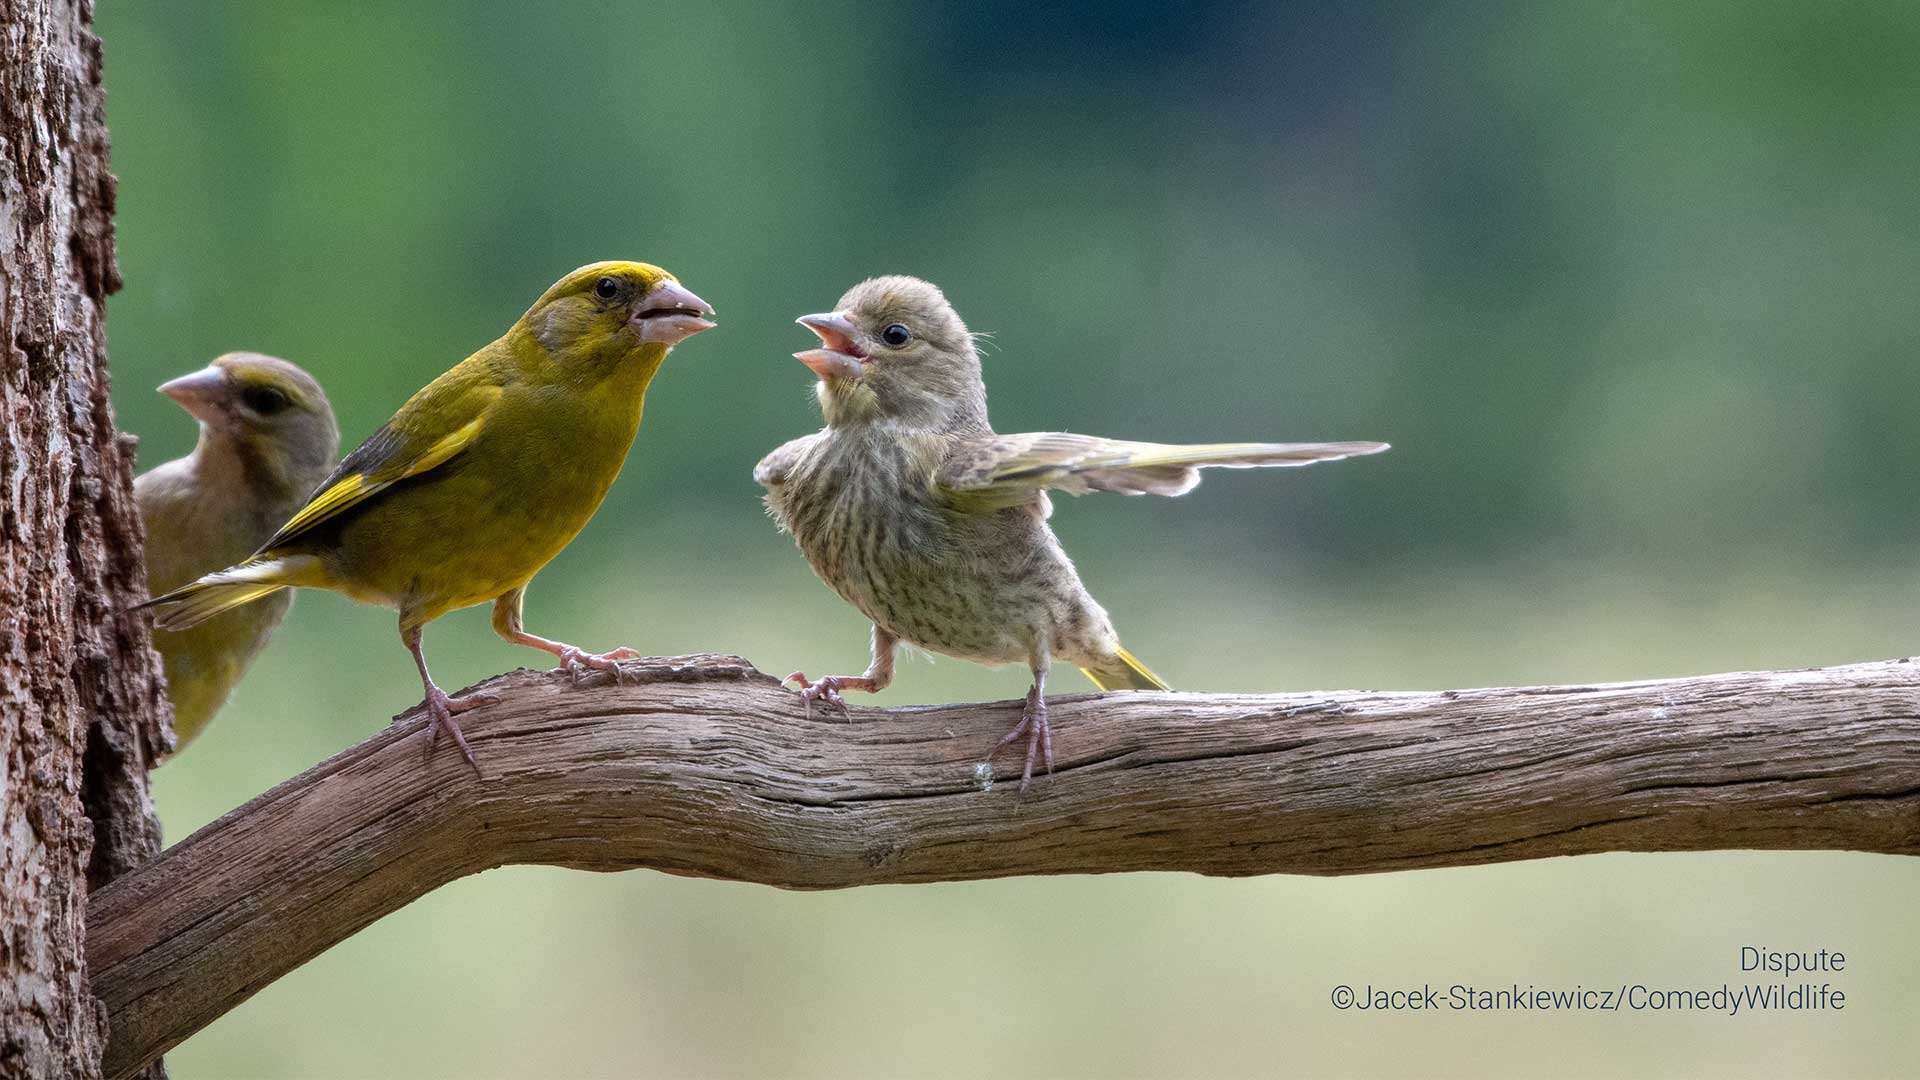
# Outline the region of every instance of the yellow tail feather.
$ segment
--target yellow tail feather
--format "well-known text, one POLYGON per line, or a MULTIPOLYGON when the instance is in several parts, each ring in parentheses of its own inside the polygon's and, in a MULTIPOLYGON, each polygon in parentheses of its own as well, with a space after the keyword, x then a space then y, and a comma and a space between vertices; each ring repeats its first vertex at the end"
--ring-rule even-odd
POLYGON ((214 573, 138 605, 135 610, 157 608, 156 629, 173 631, 187 629, 232 608, 251 602, 288 587, 326 584, 324 577, 317 573, 318 560, 309 555, 256 558, 214 573))
POLYGON ((1115 661, 1099 668, 1082 667, 1081 671, 1103 691, 1127 689, 1152 690, 1171 690, 1169 686, 1124 648, 1116 649, 1115 661))
POLYGON ((276 584, 252 583, 213 583, 202 580, 142 603, 139 608, 158 608, 155 628, 172 631, 187 629, 225 611, 267 596, 288 586, 276 584))

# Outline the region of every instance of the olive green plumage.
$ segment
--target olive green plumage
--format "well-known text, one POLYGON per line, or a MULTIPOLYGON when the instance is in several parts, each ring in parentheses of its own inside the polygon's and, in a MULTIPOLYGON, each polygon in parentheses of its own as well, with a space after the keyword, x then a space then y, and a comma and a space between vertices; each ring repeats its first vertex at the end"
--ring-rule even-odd
POLYGON ((450 698, 431 682, 420 646, 421 627, 449 610, 494 601, 494 627, 505 639, 549 651, 565 664, 610 668, 633 650, 595 654, 524 632, 519 621, 524 588, 538 570, 565 547, 591 517, 622 466, 640 424, 646 388, 674 343, 711 327, 710 308, 659 267, 627 261, 584 266, 558 281, 503 335, 408 399, 391 420, 345 459, 304 507, 283 524, 251 558, 153 600, 161 629, 192 626, 228 608, 292 586, 322 588, 399 610, 401 634, 419 669, 435 736, 444 728, 472 762, 473 756, 451 715, 485 703, 484 697, 450 698))
MULTIPOLYGON (((157 592, 175 588, 240 560, 258 548, 302 504, 334 465, 340 440, 330 404, 320 385, 295 364, 254 353, 231 353, 215 359, 209 367, 161 386, 200 422, 199 442, 189 455, 158 466, 135 479, 135 494, 146 536, 145 560, 149 587, 157 592)), ((288 610, 292 597, 282 595, 230 610, 189 629, 155 634, 154 642, 163 660, 174 714, 175 752, 182 750, 204 730, 288 610)))
POLYGON ((755 468, 770 511, 823 579, 874 623, 871 665, 862 676, 794 677, 808 697, 839 702, 842 689, 881 690, 891 681, 894 649, 902 641, 987 665, 1025 661, 1035 677, 1020 724, 1002 742, 1028 735, 1024 789, 1039 750, 1052 762, 1043 687, 1053 659, 1074 663, 1102 689, 1166 689, 1164 683, 1122 647, 1106 612, 1089 594, 1047 522, 1052 508, 1046 491, 1179 495, 1198 484, 1200 467, 1298 466, 1386 450, 1383 443, 1225 444, 1182 446, 1120 441, 1058 432, 998 435, 988 423, 985 389, 973 337, 937 287, 909 277, 881 277, 855 286, 832 313, 802 317, 825 347, 795 354, 821 377, 817 392, 827 424, 823 431, 786 443, 755 468))

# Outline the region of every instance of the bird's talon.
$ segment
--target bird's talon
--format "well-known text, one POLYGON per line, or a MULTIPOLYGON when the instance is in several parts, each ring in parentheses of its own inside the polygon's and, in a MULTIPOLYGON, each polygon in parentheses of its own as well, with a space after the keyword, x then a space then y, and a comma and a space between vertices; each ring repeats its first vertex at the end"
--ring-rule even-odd
POLYGON ((806 676, 803 671, 795 671, 781 680, 782 685, 791 682, 797 684, 797 691, 801 699, 803 707, 803 717, 810 720, 813 699, 814 695, 808 693, 813 689, 813 684, 806 676))
POLYGON ((428 712, 430 737, 426 756, 431 757, 436 749, 442 730, 448 734, 476 775, 481 775, 477 760, 458 724, 452 719, 455 713, 468 711, 481 705, 497 703, 499 699, 491 694, 468 694, 454 699, 435 687, 430 692, 424 703, 428 712))
POLYGON ((850 683, 861 682, 862 687, 867 684, 854 677, 825 676, 816 681, 807 679, 803 672, 797 671, 782 679, 783 684, 790 682, 796 683, 803 703, 803 715, 810 718, 814 700, 823 700, 830 706, 838 709, 844 717, 850 719, 850 711, 840 689, 850 683))
POLYGON ((847 698, 841 697, 841 688, 855 683, 858 690, 866 690, 868 683, 862 676, 842 675, 822 675, 817 681, 806 677, 805 671, 796 671, 791 675, 781 678, 781 687, 790 682, 798 683, 804 717, 811 720, 814 713, 814 700, 824 701, 841 712, 841 716, 852 720, 852 709, 847 708, 847 698))
POLYGON ((553 670, 566 672, 576 686, 581 684, 591 671, 611 673, 616 683, 626 681, 623 670, 617 661, 638 658, 644 655, 637 650, 623 646, 601 654, 591 653, 570 645, 564 645, 555 653, 561 663, 553 670))
POLYGON ((1051 733, 1044 699, 1036 689, 1028 693, 1020 722, 997 743, 987 759, 989 770, 992 754, 1023 735, 1027 736, 1027 751, 1019 791, 1024 795, 1031 787, 1036 758, 1044 757, 1047 775, 1052 777, 1054 770, 1051 733))

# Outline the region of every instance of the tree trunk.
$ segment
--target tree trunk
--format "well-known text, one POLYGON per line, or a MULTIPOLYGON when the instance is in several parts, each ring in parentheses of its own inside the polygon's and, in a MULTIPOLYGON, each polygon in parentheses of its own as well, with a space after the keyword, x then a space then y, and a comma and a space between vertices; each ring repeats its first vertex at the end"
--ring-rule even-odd
POLYGON ((0 390, 0 1077, 98 1077, 106 1036, 106 1012, 91 994, 84 957, 87 891, 156 854, 159 837, 147 790, 147 767, 169 737, 163 687, 143 622, 125 610, 144 596, 140 527, 131 493, 132 442, 115 434, 105 364, 104 298, 118 287, 111 220, 114 196, 103 107, 100 42, 91 31, 92 5, 82 0, 0 0, 0 390))

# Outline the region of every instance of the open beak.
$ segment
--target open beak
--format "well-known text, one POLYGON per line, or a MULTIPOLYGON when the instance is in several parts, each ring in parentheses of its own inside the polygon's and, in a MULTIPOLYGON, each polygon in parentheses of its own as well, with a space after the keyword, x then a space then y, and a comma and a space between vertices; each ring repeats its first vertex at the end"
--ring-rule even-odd
POLYGON ((814 332, 820 339, 824 347, 795 353, 794 357, 804 363, 823 379, 858 379, 863 371, 863 361, 867 355, 856 342, 857 328, 844 313, 835 312, 802 316, 795 321, 814 332))
POLYGON ((658 343, 671 347, 686 338, 718 325, 706 317, 715 314, 712 307, 675 281, 665 280, 636 302, 634 312, 629 321, 642 343, 658 343))
POLYGON ((160 385, 158 391, 172 399, 198 420, 211 426, 217 426, 225 421, 223 406, 227 393, 225 373, 217 367, 209 367, 171 380, 160 385))

